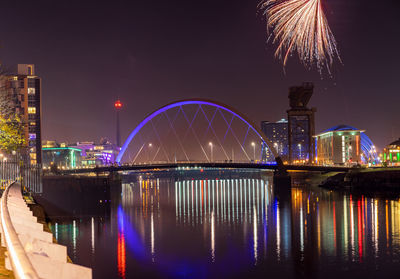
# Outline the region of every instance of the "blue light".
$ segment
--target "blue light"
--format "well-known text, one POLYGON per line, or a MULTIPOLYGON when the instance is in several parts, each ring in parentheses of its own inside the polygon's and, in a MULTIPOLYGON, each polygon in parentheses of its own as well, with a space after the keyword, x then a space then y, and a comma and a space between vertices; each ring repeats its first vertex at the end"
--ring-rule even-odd
MULTIPOLYGON (((184 105, 206 105, 218 108, 226 111, 232 114, 237 117, 249 126, 260 138, 269 148, 269 144, 265 141, 263 137, 249 122, 240 115, 229 109, 225 107, 215 103, 209 101, 195 100, 186 100, 184 101, 179 101, 165 106, 147 116, 132 132, 127 139, 121 149, 115 161, 119 164, 125 152, 129 145, 132 140, 141 129, 152 119, 158 115, 170 109, 184 105)), ((271 152, 274 151, 270 148, 271 152)))

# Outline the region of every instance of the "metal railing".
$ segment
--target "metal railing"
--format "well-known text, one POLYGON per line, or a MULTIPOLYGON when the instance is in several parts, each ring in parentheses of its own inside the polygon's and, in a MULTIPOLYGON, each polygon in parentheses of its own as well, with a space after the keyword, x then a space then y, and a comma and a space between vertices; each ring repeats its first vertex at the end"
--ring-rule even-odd
POLYGON ((41 165, 32 165, 27 162, 23 160, 20 160, 15 157, 4 159, 0 160, 0 189, 5 190, 6 186, 10 184, 12 181, 16 181, 20 182, 23 187, 24 192, 38 193, 42 193, 42 169, 41 165))

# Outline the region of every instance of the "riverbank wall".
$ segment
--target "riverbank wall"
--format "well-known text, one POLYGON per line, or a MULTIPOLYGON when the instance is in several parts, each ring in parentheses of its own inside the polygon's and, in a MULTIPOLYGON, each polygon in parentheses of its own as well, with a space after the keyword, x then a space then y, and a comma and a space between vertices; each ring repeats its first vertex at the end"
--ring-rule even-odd
POLYGON ((347 173, 340 173, 328 178, 328 179, 321 183, 320 186, 331 189, 347 189, 362 190, 385 191, 400 191, 400 169, 392 169, 394 170, 386 169, 380 169, 378 170, 356 171, 351 171, 347 173))

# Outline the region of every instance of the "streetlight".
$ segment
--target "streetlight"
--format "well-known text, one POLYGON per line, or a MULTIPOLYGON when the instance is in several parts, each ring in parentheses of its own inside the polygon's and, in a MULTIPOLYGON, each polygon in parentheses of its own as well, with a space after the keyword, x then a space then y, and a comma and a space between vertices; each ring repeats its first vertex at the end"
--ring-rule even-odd
POLYGON ((253 153, 254 163, 256 161, 255 150, 255 144, 253 141, 251 144, 253 147, 253 153))
POLYGON ((299 152, 299 158, 301 159, 302 156, 301 151, 301 146, 302 148, 301 143, 298 144, 299 152))
POLYGON ((148 148, 148 161, 150 164, 150 148, 152 147, 152 143, 149 143, 148 146, 149 150, 148 148))
POLYGON ((213 143, 211 142, 209 142, 210 149, 211 151, 210 162, 214 161, 213 160, 213 143))

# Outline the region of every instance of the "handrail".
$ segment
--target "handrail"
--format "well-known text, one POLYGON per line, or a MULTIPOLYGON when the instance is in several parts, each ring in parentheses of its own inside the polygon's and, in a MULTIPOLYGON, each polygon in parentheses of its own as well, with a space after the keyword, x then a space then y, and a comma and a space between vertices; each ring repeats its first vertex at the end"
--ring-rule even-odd
POLYGON ((5 190, 1 199, 1 206, 0 210, 2 231, 3 231, 4 237, 12 266, 14 273, 15 278, 27 279, 34 279, 39 278, 36 271, 33 267, 27 255, 23 246, 20 241, 18 236, 12 223, 8 209, 7 202, 9 189, 16 181, 10 183, 5 190))

